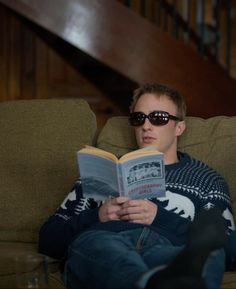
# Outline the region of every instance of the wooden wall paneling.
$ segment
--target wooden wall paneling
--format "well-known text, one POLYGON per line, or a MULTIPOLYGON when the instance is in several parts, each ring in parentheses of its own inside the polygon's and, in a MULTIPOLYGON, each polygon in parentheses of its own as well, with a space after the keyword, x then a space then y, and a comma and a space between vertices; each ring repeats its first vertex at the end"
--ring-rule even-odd
POLYGON ((148 0, 150 1, 145 1, 145 16, 149 21, 154 22, 155 22, 155 4, 156 0, 148 0))
POLYGON ((6 9, 1 5, 0 6, 0 33, 1 37, 0 54, 0 80, 1 78, 0 85, 0 101, 3 101, 7 99, 7 87, 8 77, 7 73, 8 69, 7 58, 8 46, 7 48, 8 39, 7 37, 8 33, 8 29, 7 29, 9 25, 7 25, 6 9))
POLYGON ((235 80, 236 78, 236 1, 232 1, 232 7, 233 11, 232 15, 231 38, 231 59, 230 74, 235 80))
POLYGON ((52 92, 54 94, 50 97, 67 97, 72 96, 70 97, 76 96, 72 91, 74 87, 73 88, 73 83, 72 78, 70 82, 70 76, 68 76, 68 72, 69 70, 67 67, 68 65, 63 58, 58 55, 53 49, 48 48, 49 57, 48 58, 48 82, 49 88, 52 92))
MULTIPOLYGON (((65 9, 65 13, 58 13, 53 4, 55 2, 46 0, 39 2, 35 0, 27 2, 21 0, 11 2, 4 0, 0 1, 6 5, 16 4, 13 8, 19 9, 20 13, 31 19, 49 30, 88 55, 133 81, 138 82, 157 80, 164 83, 168 83, 178 89, 186 96, 189 107, 189 112, 193 115, 200 115, 204 117, 221 113, 228 114, 233 114, 232 96, 235 90, 235 84, 228 79, 222 70, 201 58, 191 50, 158 29, 133 13, 115 1, 108 1, 107 5, 103 5, 103 1, 75 1, 65 2, 61 0, 56 0, 65 9), (78 14, 82 17, 76 17, 76 11, 80 13, 82 6, 84 14, 78 14), (228 96, 227 104, 222 97, 223 93, 228 96), (123 15, 123 21, 117 21, 119 15, 123 15), (91 17, 91 10, 96 17, 91 17)), ((50 81, 48 77, 48 53, 41 53, 38 44, 36 50, 37 62, 36 73, 37 93, 42 97, 46 97, 50 91, 50 81)))
POLYGON ((235 80, 236 78, 236 20, 233 28, 232 31, 232 32, 234 35, 234 37, 232 39, 231 58, 230 74, 235 80))
POLYGON ((223 11, 221 11, 220 16, 220 20, 219 18, 220 24, 220 33, 219 38, 220 36, 219 54, 218 57, 220 65, 226 69, 226 52, 227 54, 226 48, 227 50, 226 43, 226 35, 227 37, 226 30, 226 15, 225 10, 223 11))
POLYGON ((189 1, 190 9, 190 17, 189 15, 190 23, 190 27, 195 30, 196 26, 196 1, 189 1))
POLYGON ((21 61, 20 65, 21 73, 20 71, 21 80, 20 78, 21 84, 21 98, 28 99, 30 99, 35 98, 36 80, 36 59, 35 54, 36 52, 35 37, 32 32, 28 27, 27 25, 22 25, 21 38, 21 47, 20 51, 21 55, 21 61))
MULTIPOLYGON (((226 16, 226 8, 222 1, 220 12, 220 30, 219 32, 220 40, 218 60, 220 65, 226 70, 226 55, 227 51, 226 42, 227 38, 226 21, 227 21, 226 16)), ((236 79, 236 13, 232 12, 231 41, 231 56, 230 54, 231 64, 229 74, 231 77, 236 79)), ((213 24, 212 4, 212 0, 203 0, 204 8, 204 22, 208 24, 213 24)), ((196 30, 196 13, 198 1, 194 0, 188 2, 190 6, 190 25, 193 30, 196 30)), ((184 1, 178 0, 176 2, 178 11, 181 16, 183 7, 184 1)), ((236 1, 231 1, 232 5, 232 11, 236 11, 236 1)), ((197 50, 196 46, 192 41, 188 44, 195 50, 197 50)), ((179 38, 183 40, 183 34, 179 30, 179 38)), ((169 4, 173 4, 173 0, 168 0, 169 4)))
POLYGON ((140 13, 140 0, 131 0, 130 3, 131 1, 130 5, 131 9, 139 13, 140 13))
POLYGON ((208 0, 203 2, 204 6, 204 22, 210 24, 212 24, 213 17, 212 10, 212 2, 214 1, 210 0, 210 1, 208 0))
MULTIPOLYGON (((188 17, 189 25, 189 29, 192 29, 194 27, 195 23, 195 15, 194 2, 192 1, 188 1, 189 8, 187 9, 189 9, 188 13, 189 13, 188 17)), ((190 36, 189 38, 187 34, 186 33, 185 39, 185 43, 194 50, 196 51, 196 47, 195 42, 194 44, 192 40, 191 42, 190 36)), ((184 1, 180 1, 182 2, 182 8, 183 10, 184 1)))
POLYGON ((0 48, 0 72, 2 83, 0 90, 0 101, 33 97, 34 91, 34 84, 32 84, 33 77, 32 76, 32 71, 34 64, 32 63, 33 59, 32 50, 33 46, 31 42, 32 36, 28 29, 16 15, 2 6, 0 8, 0 25, 2 42, 0 48))
POLYGON ((7 83, 8 99, 19 99, 21 94, 21 66, 20 68, 21 62, 21 32, 22 32, 20 23, 19 22, 18 18, 16 18, 14 14, 9 14, 9 31, 7 44, 8 48, 7 58, 8 62, 8 67, 7 76, 8 78, 7 83))
POLYGON ((49 48, 45 42, 40 39, 40 38, 36 37, 35 42, 36 47, 35 48, 36 50, 35 55, 36 61, 36 68, 35 75, 36 81, 35 98, 51 98, 52 96, 48 88, 48 65, 49 57, 48 48, 49 48))
POLYGON ((96 114, 98 119, 98 127, 102 127, 108 118, 112 113, 117 114, 123 114, 110 99, 97 87, 93 84, 69 63, 33 31, 31 25, 25 20, 0 4, 0 33, 2 41, 0 47, 0 75, 1 79, 0 92, 0 101, 19 99, 44 98, 54 98, 81 97, 86 99, 96 114))
POLYGON ((80 97, 85 99, 90 105, 97 117, 98 127, 101 128, 111 114, 122 114, 122 113, 113 101, 108 97, 97 87, 81 74, 79 70, 75 68, 69 63, 59 54, 52 48, 47 45, 42 39, 36 38, 36 68, 37 90, 36 88, 37 98, 72 98, 80 97))
MULTIPOLYGON (((175 1, 176 7, 176 12, 183 18, 184 18, 183 15, 183 1, 175 1)), ((178 26, 178 22, 177 24, 177 35, 178 39, 180 39, 184 41, 185 38, 183 29, 182 28, 178 26)))

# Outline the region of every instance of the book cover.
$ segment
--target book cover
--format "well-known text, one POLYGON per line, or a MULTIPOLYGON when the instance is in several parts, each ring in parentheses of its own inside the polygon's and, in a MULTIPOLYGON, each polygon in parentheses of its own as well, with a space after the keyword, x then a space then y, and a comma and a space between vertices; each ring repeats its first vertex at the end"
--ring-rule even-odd
POLYGON ((92 147, 87 147, 77 152, 77 157, 79 170, 82 183, 83 193, 84 197, 92 198, 96 200, 104 200, 108 198, 122 196, 126 196, 133 199, 139 199, 159 197, 165 196, 165 169, 164 165, 163 154, 159 152, 151 147, 137 150, 123 156, 119 159, 112 153, 92 147))

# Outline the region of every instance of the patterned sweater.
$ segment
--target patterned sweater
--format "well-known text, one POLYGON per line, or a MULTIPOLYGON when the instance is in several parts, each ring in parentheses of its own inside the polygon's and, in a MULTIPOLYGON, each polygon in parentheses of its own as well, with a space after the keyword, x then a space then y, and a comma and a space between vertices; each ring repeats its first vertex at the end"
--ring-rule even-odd
MULTIPOLYGON (((202 162, 191 157, 187 154, 178 152, 179 162, 165 166, 166 178, 166 196, 156 199, 149 199, 158 205, 157 213, 153 222, 150 227, 168 238, 174 245, 183 245, 186 241, 186 235, 189 223, 195 218, 202 209, 209 209, 217 206, 221 211, 224 218, 226 219, 229 232, 235 229, 234 224, 230 199, 226 183, 224 179, 212 169, 202 162)), ((66 256, 68 246, 74 238, 86 230, 96 229, 114 231, 129 230, 133 228, 138 228, 146 225, 131 223, 127 221, 117 221, 99 222, 98 212, 101 202, 96 202, 92 199, 83 198, 82 186, 80 180, 78 180, 71 191, 56 211, 43 225, 39 234, 39 251, 52 257, 60 259, 66 256)))

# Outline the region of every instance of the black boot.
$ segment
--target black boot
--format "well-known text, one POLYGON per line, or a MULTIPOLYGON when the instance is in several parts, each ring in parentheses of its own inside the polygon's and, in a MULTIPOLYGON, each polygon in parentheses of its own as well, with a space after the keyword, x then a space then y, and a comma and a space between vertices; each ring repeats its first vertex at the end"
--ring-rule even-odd
MULTIPOLYGON (((217 209, 214 208, 207 211, 203 210, 193 222, 189 225, 188 240, 186 246, 182 252, 167 266, 161 270, 153 270, 153 272, 146 282, 145 289, 190 289, 200 288, 198 289, 206 288, 203 280, 201 276, 203 267, 210 253, 215 250, 223 247, 226 241, 226 222, 222 216, 221 212, 217 209)), ((145 276, 145 274, 140 280, 139 284, 144 284, 145 276)))

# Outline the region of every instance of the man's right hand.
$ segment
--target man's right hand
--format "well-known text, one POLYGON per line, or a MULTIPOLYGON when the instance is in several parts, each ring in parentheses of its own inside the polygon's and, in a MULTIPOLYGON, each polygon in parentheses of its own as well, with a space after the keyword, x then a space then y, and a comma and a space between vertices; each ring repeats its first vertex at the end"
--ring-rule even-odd
POLYGON ((98 212, 99 218, 99 219, 101 222, 105 222, 115 220, 119 220, 119 215, 117 214, 120 210, 121 209, 121 205, 128 200, 130 199, 126 197, 116 197, 118 198, 113 198, 106 200, 104 204, 99 208, 99 214, 98 212))

